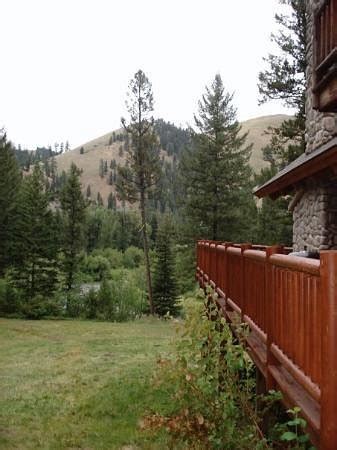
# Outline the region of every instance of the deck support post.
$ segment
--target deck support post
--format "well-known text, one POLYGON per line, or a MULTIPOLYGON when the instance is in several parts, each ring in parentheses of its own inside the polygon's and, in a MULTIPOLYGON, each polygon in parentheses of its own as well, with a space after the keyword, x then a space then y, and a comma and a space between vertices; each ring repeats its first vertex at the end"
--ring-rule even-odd
POLYGON ((336 416, 337 394, 337 251, 323 251, 320 253, 321 265, 322 314, 323 333, 322 331, 322 375, 320 433, 320 449, 325 450, 335 450, 337 447, 337 423, 336 416))

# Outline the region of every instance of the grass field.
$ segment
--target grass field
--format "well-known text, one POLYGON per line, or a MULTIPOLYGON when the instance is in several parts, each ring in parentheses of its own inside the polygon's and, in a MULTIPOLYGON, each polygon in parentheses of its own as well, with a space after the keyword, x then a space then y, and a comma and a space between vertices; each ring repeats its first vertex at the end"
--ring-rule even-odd
POLYGON ((45 449, 165 449, 165 434, 154 437, 146 435, 136 426, 142 416, 153 411, 170 411, 169 394, 164 391, 152 390, 150 383, 150 378, 159 356, 163 356, 169 352, 169 344, 175 328, 169 323, 149 319, 141 321, 123 324, 77 321, 29 321, 0 319, 0 449, 45 449))

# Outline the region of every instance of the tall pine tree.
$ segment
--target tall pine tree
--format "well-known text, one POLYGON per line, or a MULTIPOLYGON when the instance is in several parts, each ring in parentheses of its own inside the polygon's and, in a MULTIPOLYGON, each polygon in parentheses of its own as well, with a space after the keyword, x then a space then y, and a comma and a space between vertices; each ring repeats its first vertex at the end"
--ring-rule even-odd
POLYGON ((118 168, 118 184, 117 186, 119 197, 122 201, 126 199, 130 202, 139 202, 139 206, 141 217, 143 243, 145 258, 149 304, 151 315, 154 311, 152 292, 152 285, 150 265, 148 236, 147 225, 147 195, 149 191, 158 181, 160 175, 159 154, 156 135, 154 131, 154 120, 152 116, 153 108, 153 96, 151 84, 143 71, 139 70, 130 82, 129 87, 127 106, 130 118, 128 124, 124 118, 122 122, 125 130, 130 137, 130 144, 126 150, 126 166, 118 168))
MULTIPOLYGON (((260 102, 264 103, 270 100, 282 100, 286 106, 295 108, 295 118, 285 120, 279 128, 271 127, 267 130, 271 137, 270 143, 262 150, 264 160, 270 163, 269 167, 264 169, 256 178, 256 184, 261 185, 305 151, 305 125, 306 71, 307 65, 306 58, 307 28, 305 0, 280 0, 280 4, 287 6, 286 14, 276 14, 275 19, 280 28, 277 34, 272 35, 272 39, 278 48, 277 55, 270 54, 265 60, 267 68, 259 74, 259 82, 260 102)), ((288 209, 289 200, 283 198, 275 200, 264 199, 258 213, 258 223, 257 234, 260 242, 268 244, 279 243, 292 244, 292 216, 288 209)))
POLYGON ((13 245, 16 239, 15 232, 16 227, 17 205, 18 194, 21 182, 21 176, 11 143, 7 141, 5 133, 0 130, 0 277, 4 274, 5 270, 13 262, 13 245))
POLYGON ((250 203, 254 202, 249 191, 251 172, 249 164, 250 147, 245 145, 246 135, 240 135, 241 128, 236 118, 236 111, 232 104, 232 95, 225 92, 221 78, 218 73, 210 87, 206 87, 206 91, 199 103, 199 113, 195 117, 196 131, 192 131, 193 147, 184 155, 181 166, 182 179, 186 190, 184 201, 187 215, 193 226, 193 234, 214 240, 223 239, 231 239, 238 230, 238 222, 249 197, 250 203))
POLYGON ((175 272, 175 260, 172 243, 172 223, 168 216, 164 216, 158 230, 155 253, 156 255, 156 260, 153 279, 153 297, 155 312, 161 316, 168 314, 175 316, 178 312, 177 299, 178 295, 177 294, 178 290, 175 272))
POLYGON ((83 239, 85 215, 86 204, 81 191, 80 175, 81 171, 72 163, 64 186, 60 194, 60 198, 63 221, 62 246, 63 254, 63 269, 65 276, 65 287, 68 292, 73 288, 74 283, 79 261, 79 253, 83 245, 83 239))
POLYGON ((286 14, 275 14, 275 21, 280 27, 279 31, 272 35, 272 41, 276 44, 278 51, 276 55, 270 53, 264 60, 268 68, 259 73, 259 84, 260 102, 264 103, 270 100, 282 100, 286 106, 296 109, 294 119, 287 120, 278 128, 269 128, 272 138, 271 145, 264 150, 265 159, 271 162, 277 170, 281 169, 299 156, 305 150, 305 120, 306 74, 307 65, 306 58, 307 29, 306 10, 306 0, 279 0, 280 4, 287 6, 286 14))
POLYGON ((52 295, 56 289, 58 278, 58 267, 57 263, 59 244, 58 233, 56 227, 56 218, 49 206, 49 195, 45 188, 45 178, 39 164, 34 166, 33 174, 26 177, 23 182, 19 197, 18 216, 18 228, 20 233, 17 237, 14 250, 16 263, 12 272, 12 277, 16 285, 23 291, 26 298, 31 299, 38 295, 44 296, 45 298, 52 295))

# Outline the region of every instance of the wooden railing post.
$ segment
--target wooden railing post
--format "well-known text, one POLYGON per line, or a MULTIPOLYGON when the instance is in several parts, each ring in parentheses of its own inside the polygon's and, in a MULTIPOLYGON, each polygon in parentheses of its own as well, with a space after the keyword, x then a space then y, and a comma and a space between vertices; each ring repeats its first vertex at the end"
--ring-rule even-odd
POLYGON ((240 245, 241 249, 241 300, 242 304, 241 311, 241 321, 243 324, 246 307, 245 308, 246 303, 248 300, 248 294, 246 284, 245 262, 244 253, 247 250, 252 248, 252 244, 248 243, 246 243, 240 245))
POLYGON ((277 360, 272 354, 270 350, 271 346, 274 341, 273 330, 273 325, 275 318, 274 305, 274 301, 273 297, 274 293, 274 289, 276 288, 272 273, 272 268, 269 259, 273 254, 283 254, 284 251, 282 246, 271 246, 266 248, 265 278, 265 297, 267 324, 267 366, 266 371, 267 375, 266 384, 267 391, 275 388, 275 382, 269 370, 269 366, 278 364, 277 360))
POLYGON ((337 450, 337 423, 336 416, 337 394, 337 251, 322 251, 320 254, 321 264, 320 268, 321 274, 322 308, 322 321, 323 325, 322 342, 322 375, 321 398, 321 426, 320 449, 325 450, 337 450))

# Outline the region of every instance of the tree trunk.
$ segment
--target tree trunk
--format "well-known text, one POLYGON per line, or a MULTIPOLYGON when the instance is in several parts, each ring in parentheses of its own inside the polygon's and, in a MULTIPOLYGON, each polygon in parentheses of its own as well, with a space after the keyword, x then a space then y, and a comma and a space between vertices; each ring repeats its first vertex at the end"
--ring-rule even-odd
POLYGON ((145 206, 145 192, 143 188, 140 192, 140 207, 142 226, 143 242, 145 259, 146 271, 147 282, 150 313, 152 316, 155 313, 154 308, 152 290, 152 284, 150 267, 149 252, 146 221, 145 206))

